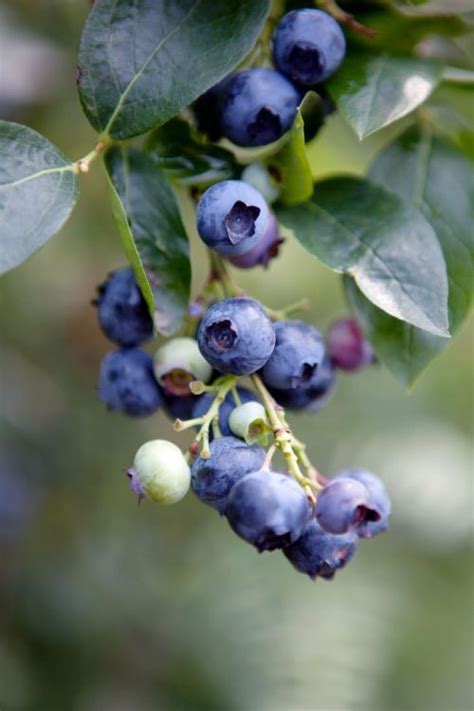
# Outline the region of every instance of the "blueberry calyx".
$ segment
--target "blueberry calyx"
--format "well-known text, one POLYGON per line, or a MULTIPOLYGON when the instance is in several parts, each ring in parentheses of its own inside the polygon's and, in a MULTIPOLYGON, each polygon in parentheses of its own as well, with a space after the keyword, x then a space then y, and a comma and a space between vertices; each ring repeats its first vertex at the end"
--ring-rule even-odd
POLYGON ((257 113, 254 118, 249 124, 247 128, 247 134, 252 143, 258 138, 266 143, 269 143, 275 140, 275 136, 280 136, 283 132, 280 117, 269 108, 267 107, 262 107, 257 113))
POLYGON ((293 45, 287 55, 287 63, 293 68, 292 77, 294 79, 305 77, 310 81, 313 76, 323 74, 325 67, 324 60, 320 53, 315 47, 303 42, 300 42, 293 45))
POLYGON ((142 485, 136 472, 132 467, 125 472, 130 481, 130 488, 133 493, 137 495, 139 505, 145 497, 145 493, 142 485))
POLYGON ((224 221, 227 234, 230 241, 234 246, 247 237, 253 236, 255 232, 255 223, 261 211, 258 207, 246 205, 243 201, 238 200, 227 214, 224 221))
POLYGON ((291 387, 296 388, 301 385, 309 383, 313 377, 317 368, 318 363, 313 363, 305 362, 302 366, 298 375, 291 378, 291 387))
POLYGON ((210 325, 206 332, 213 347, 220 351, 227 351, 232 349, 238 340, 238 334, 232 323, 229 319, 223 319, 210 325))

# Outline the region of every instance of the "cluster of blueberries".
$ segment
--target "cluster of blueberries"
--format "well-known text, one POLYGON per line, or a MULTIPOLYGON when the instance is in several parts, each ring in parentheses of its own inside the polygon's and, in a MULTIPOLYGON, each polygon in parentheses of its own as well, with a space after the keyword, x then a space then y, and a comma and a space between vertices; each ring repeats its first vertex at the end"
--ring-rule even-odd
POLYGON ((267 67, 250 68, 239 71, 227 77, 209 91, 196 103, 195 108, 200 128, 214 140, 223 136, 239 146, 250 147, 266 145, 280 138, 291 126, 304 93, 308 90, 317 88, 336 71, 344 59, 346 48, 344 34, 336 21, 327 13, 314 9, 300 9, 285 14, 275 29, 272 45, 274 69, 267 67))
MULTIPOLYGON (((271 468, 273 447, 265 451, 269 436, 282 448, 274 407, 317 412, 334 390, 336 370, 358 371, 372 363, 375 356, 354 319, 343 318, 330 325, 325 340, 314 326, 297 319, 279 319, 261 304, 245 295, 229 295, 221 300, 203 295, 189 306, 196 337, 175 337, 160 345, 153 357, 138 347, 153 337, 153 322, 130 267, 111 274, 95 298, 100 324, 106 336, 119 347, 103 357, 98 390, 100 398, 110 408, 134 416, 147 416, 162 408, 175 420, 175 429, 197 428, 197 435, 186 456, 176 445, 163 439, 147 442, 139 448, 128 474, 133 493, 162 504, 176 503, 191 489, 200 500, 223 514, 236 534, 262 552, 281 549, 296 569, 313 577, 329 579, 353 556, 360 538, 369 538, 386 529, 391 503, 382 481, 366 470, 348 469, 327 480, 314 472, 316 496, 298 478, 298 470, 279 472, 271 468), (237 383, 237 378, 253 376, 259 394, 237 383)), ((213 92, 218 98, 221 131, 236 144, 251 146, 272 142, 290 127, 303 89, 317 85, 335 71, 345 55, 344 37, 338 25, 328 14, 315 10, 288 12, 277 26, 273 41, 274 62, 279 71, 265 68, 244 70, 223 81, 213 92)), ((278 223, 262 193, 248 180, 228 180, 209 186, 198 202, 195 218, 199 235, 226 273, 225 260, 240 268, 266 266, 277 254, 281 241, 278 223)), ((220 273, 212 276, 229 293, 220 273)))

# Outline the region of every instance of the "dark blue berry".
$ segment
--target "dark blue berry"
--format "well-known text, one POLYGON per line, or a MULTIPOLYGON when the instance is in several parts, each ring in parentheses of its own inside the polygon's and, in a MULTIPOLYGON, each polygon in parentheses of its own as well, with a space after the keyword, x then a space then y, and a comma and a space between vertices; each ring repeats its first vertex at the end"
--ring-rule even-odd
POLYGON ((363 469, 348 469, 342 471, 336 475, 336 478, 347 478, 356 480, 364 485, 368 491, 370 504, 380 513, 380 519, 377 521, 368 520, 361 523, 356 529, 358 536, 364 538, 370 538, 384 531, 388 528, 388 519, 391 513, 391 502, 388 493, 384 484, 377 476, 363 469))
POLYGON ((287 13, 278 24, 273 37, 273 55, 275 64, 279 70, 294 82, 306 87, 315 85, 325 80, 336 71, 344 59, 346 47, 344 35, 338 23, 328 14, 322 11, 313 9, 302 9, 287 13))
POLYGON ((165 411, 171 418, 185 420, 190 419, 193 415, 193 409, 198 399, 196 396, 191 395, 181 396, 169 395, 165 392, 163 392, 164 401, 163 406, 165 411))
POLYGON ((261 194, 254 187, 243 181, 233 180, 227 180, 216 184, 207 189, 198 203, 196 216, 198 232, 202 240, 211 248, 220 253, 228 255, 239 255, 251 249, 261 238, 265 232, 268 222, 269 210, 266 202, 261 194))
POLYGON ((280 236, 278 223, 273 213, 269 211, 269 217, 266 230, 257 243, 247 252, 241 255, 229 257, 229 260, 233 265, 243 269, 251 268, 257 265, 267 267, 270 261, 278 255, 280 246, 284 241, 280 236))
POLYGON ((310 507, 302 488, 289 476, 266 470, 260 470, 249 474, 239 480, 230 491, 225 514, 234 532, 249 543, 255 546, 259 551, 272 550, 286 546, 298 539, 302 532, 310 513, 310 507))
POLYGON ((101 364, 98 391, 100 399, 112 410, 120 411, 128 415, 136 417, 150 415, 156 411, 162 403, 162 394, 154 375, 152 358, 146 352, 133 348, 110 351, 103 359, 101 364))
POLYGON ((328 331, 327 337, 328 351, 333 364, 339 369, 347 371, 358 371, 375 362, 375 356, 369 344, 366 340, 359 326, 355 320, 351 318, 342 318, 331 325, 328 331))
POLYGON ((302 386, 308 386, 315 374, 324 357, 325 351, 324 343, 320 332, 309 324, 296 320, 284 320, 274 324, 275 338, 276 336, 275 347, 272 354, 262 370, 261 376, 267 386, 278 389, 292 389, 302 386))
POLYGON ((303 410, 309 412, 316 412, 322 408, 331 396, 336 385, 335 370, 329 358, 325 356, 308 383, 303 383, 292 389, 285 390, 273 388, 268 388, 274 398, 282 407, 295 410, 303 410))
POLYGON ((99 295, 94 302, 98 308, 98 316, 101 327, 107 337, 114 342, 122 346, 135 346, 151 338, 153 334, 153 325, 147 305, 136 283, 132 268, 124 268, 112 274, 108 280, 98 288, 99 295))
POLYGON ((318 496, 315 508, 315 514, 318 522, 325 531, 334 534, 341 534, 351 530, 356 530, 370 522, 378 522, 381 518, 381 512, 375 502, 371 498, 368 490, 363 484, 353 478, 342 477, 331 480, 322 490, 318 496))
POLYGON ((295 117, 300 99, 300 93, 287 79, 274 69, 266 68, 254 68, 238 72, 227 82, 222 95, 220 105, 222 134, 236 144, 245 147, 266 145, 276 140, 289 129, 295 117))
POLYGON ((223 514, 226 507, 229 493, 235 483, 245 475, 258 469, 262 466, 265 456, 264 450, 257 445, 247 445, 240 439, 230 436, 216 438, 210 445, 211 456, 207 460, 198 455, 191 468, 191 488, 201 501, 211 506, 223 514))
POLYGON ((248 375, 257 371, 266 363, 272 352, 275 344, 275 336, 272 324, 263 307, 253 299, 242 297, 236 297, 223 300, 212 305, 200 323, 197 339, 201 353, 211 365, 221 372, 239 375, 248 375))
POLYGON ((353 556, 358 546, 358 537, 353 531, 340 535, 334 535, 326 532, 319 524, 315 518, 311 517, 299 538, 282 552, 298 571, 307 574, 313 581, 317 576, 327 579, 332 579, 338 569, 342 568, 353 556))
MULTIPOLYGON (((229 418, 232 411, 237 405, 231 392, 228 392, 224 401, 219 408, 219 414, 218 423, 221 434, 225 436, 230 436, 233 434, 229 426, 229 418)), ((200 417, 206 414, 215 398, 215 393, 206 393, 195 399, 191 415, 193 418, 200 417)), ((252 391, 238 386, 237 390, 241 404, 253 401, 258 401, 257 395, 252 391)))

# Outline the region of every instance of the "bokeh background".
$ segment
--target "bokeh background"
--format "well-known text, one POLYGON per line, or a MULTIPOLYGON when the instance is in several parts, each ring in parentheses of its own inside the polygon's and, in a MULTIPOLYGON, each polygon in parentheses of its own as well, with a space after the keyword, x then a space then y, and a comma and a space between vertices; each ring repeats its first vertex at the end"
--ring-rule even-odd
MULTIPOLYGON (((321 471, 329 473, 347 465, 362 465, 381 474, 395 502, 391 533, 362 544, 354 562, 332 582, 312 582, 294 571, 280 553, 260 555, 233 535, 226 523, 190 495, 179 506, 160 509, 147 502, 138 509, 123 473, 138 446, 148 438, 173 436, 164 415, 136 422, 107 412, 96 397, 95 386, 100 359, 110 346, 99 331, 90 299, 106 272, 125 263, 110 213, 102 168, 96 164, 82 184, 81 201, 65 228, 41 252, 1 280, 0 631, 0 711, 470 711, 474 706, 473 694, 472 461, 472 320, 408 395, 382 366, 356 376, 340 376, 336 395, 317 416, 294 416, 291 420, 321 471)), ((76 49, 88 5, 87 0, 3 0, 0 4, 0 116, 33 126, 75 158, 87 153, 95 138, 80 110, 74 83, 76 49)), ((281 258, 268 270, 238 275, 252 294, 277 308, 308 294, 314 306, 308 317, 322 329, 347 311, 338 278, 307 255, 295 241, 286 242, 281 258)), ((315 177, 340 171, 363 172, 389 133, 360 144, 337 118, 331 120, 310 146, 315 177)), ((197 288, 207 266, 197 241, 192 242, 197 288)))

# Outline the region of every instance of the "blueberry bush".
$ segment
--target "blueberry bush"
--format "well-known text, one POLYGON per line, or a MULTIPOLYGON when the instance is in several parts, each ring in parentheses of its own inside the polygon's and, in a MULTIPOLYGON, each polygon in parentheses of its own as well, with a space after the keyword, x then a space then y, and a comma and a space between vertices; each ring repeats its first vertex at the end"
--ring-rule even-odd
POLYGON ((0 121, 0 268, 3 273, 22 263, 60 229, 79 199, 79 184, 96 161, 103 160, 110 205, 128 265, 108 276, 93 299, 101 329, 115 347, 100 364, 98 395, 108 408, 133 417, 150 416, 163 408, 177 432, 194 432, 187 450, 161 438, 141 445, 127 473, 133 493, 160 504, 176 504, 191 488, 198 498, 224 516, 235 533, 260 551, 280 550, 299 572, 329 580, 354 555, 360 539, 370 538, 387 529, 392 504, 380 478, 365 470, 349 468, 328 478, 320 473, 287 419, 290 411, 317 412, 330 400, 341 372, 354 373, 383 363, 403 385, 411 388, 432 359, 446 347, 468 314, 472 300, 473 141, 455 92, 474 83, 474 73, 445 47, 468 31, 470 20, 462 3, 379 1, 336 3, 331 0, 317 0, 313 4, 279 0, 217 0, 213 2, 146 0, 95 0, 80 40, 76 79, 81 107, 97 135, 96 144, 86 156, 74 161, 37 132, 18 124, 0 121), (308 305, 302 301, 276 309, 253 298, 238 285, 237 269, 267 268, 274 258, 284 258, 284 241, 296 238, 309 255, 340 276, 351 313, 333 323, 325 335, 299 317, 308 305), (344 172, 314 183, 307 149, 332 113, 338 112, 353 130, 355 142, 393 125, 393 131, 364 178, 344 172), (195 231, 206 246, 209 260, 208 277, 196 292, 191 289, 192 267, 188 237, 195 231), (153 358, 141 345, 162 336, 153 358))

